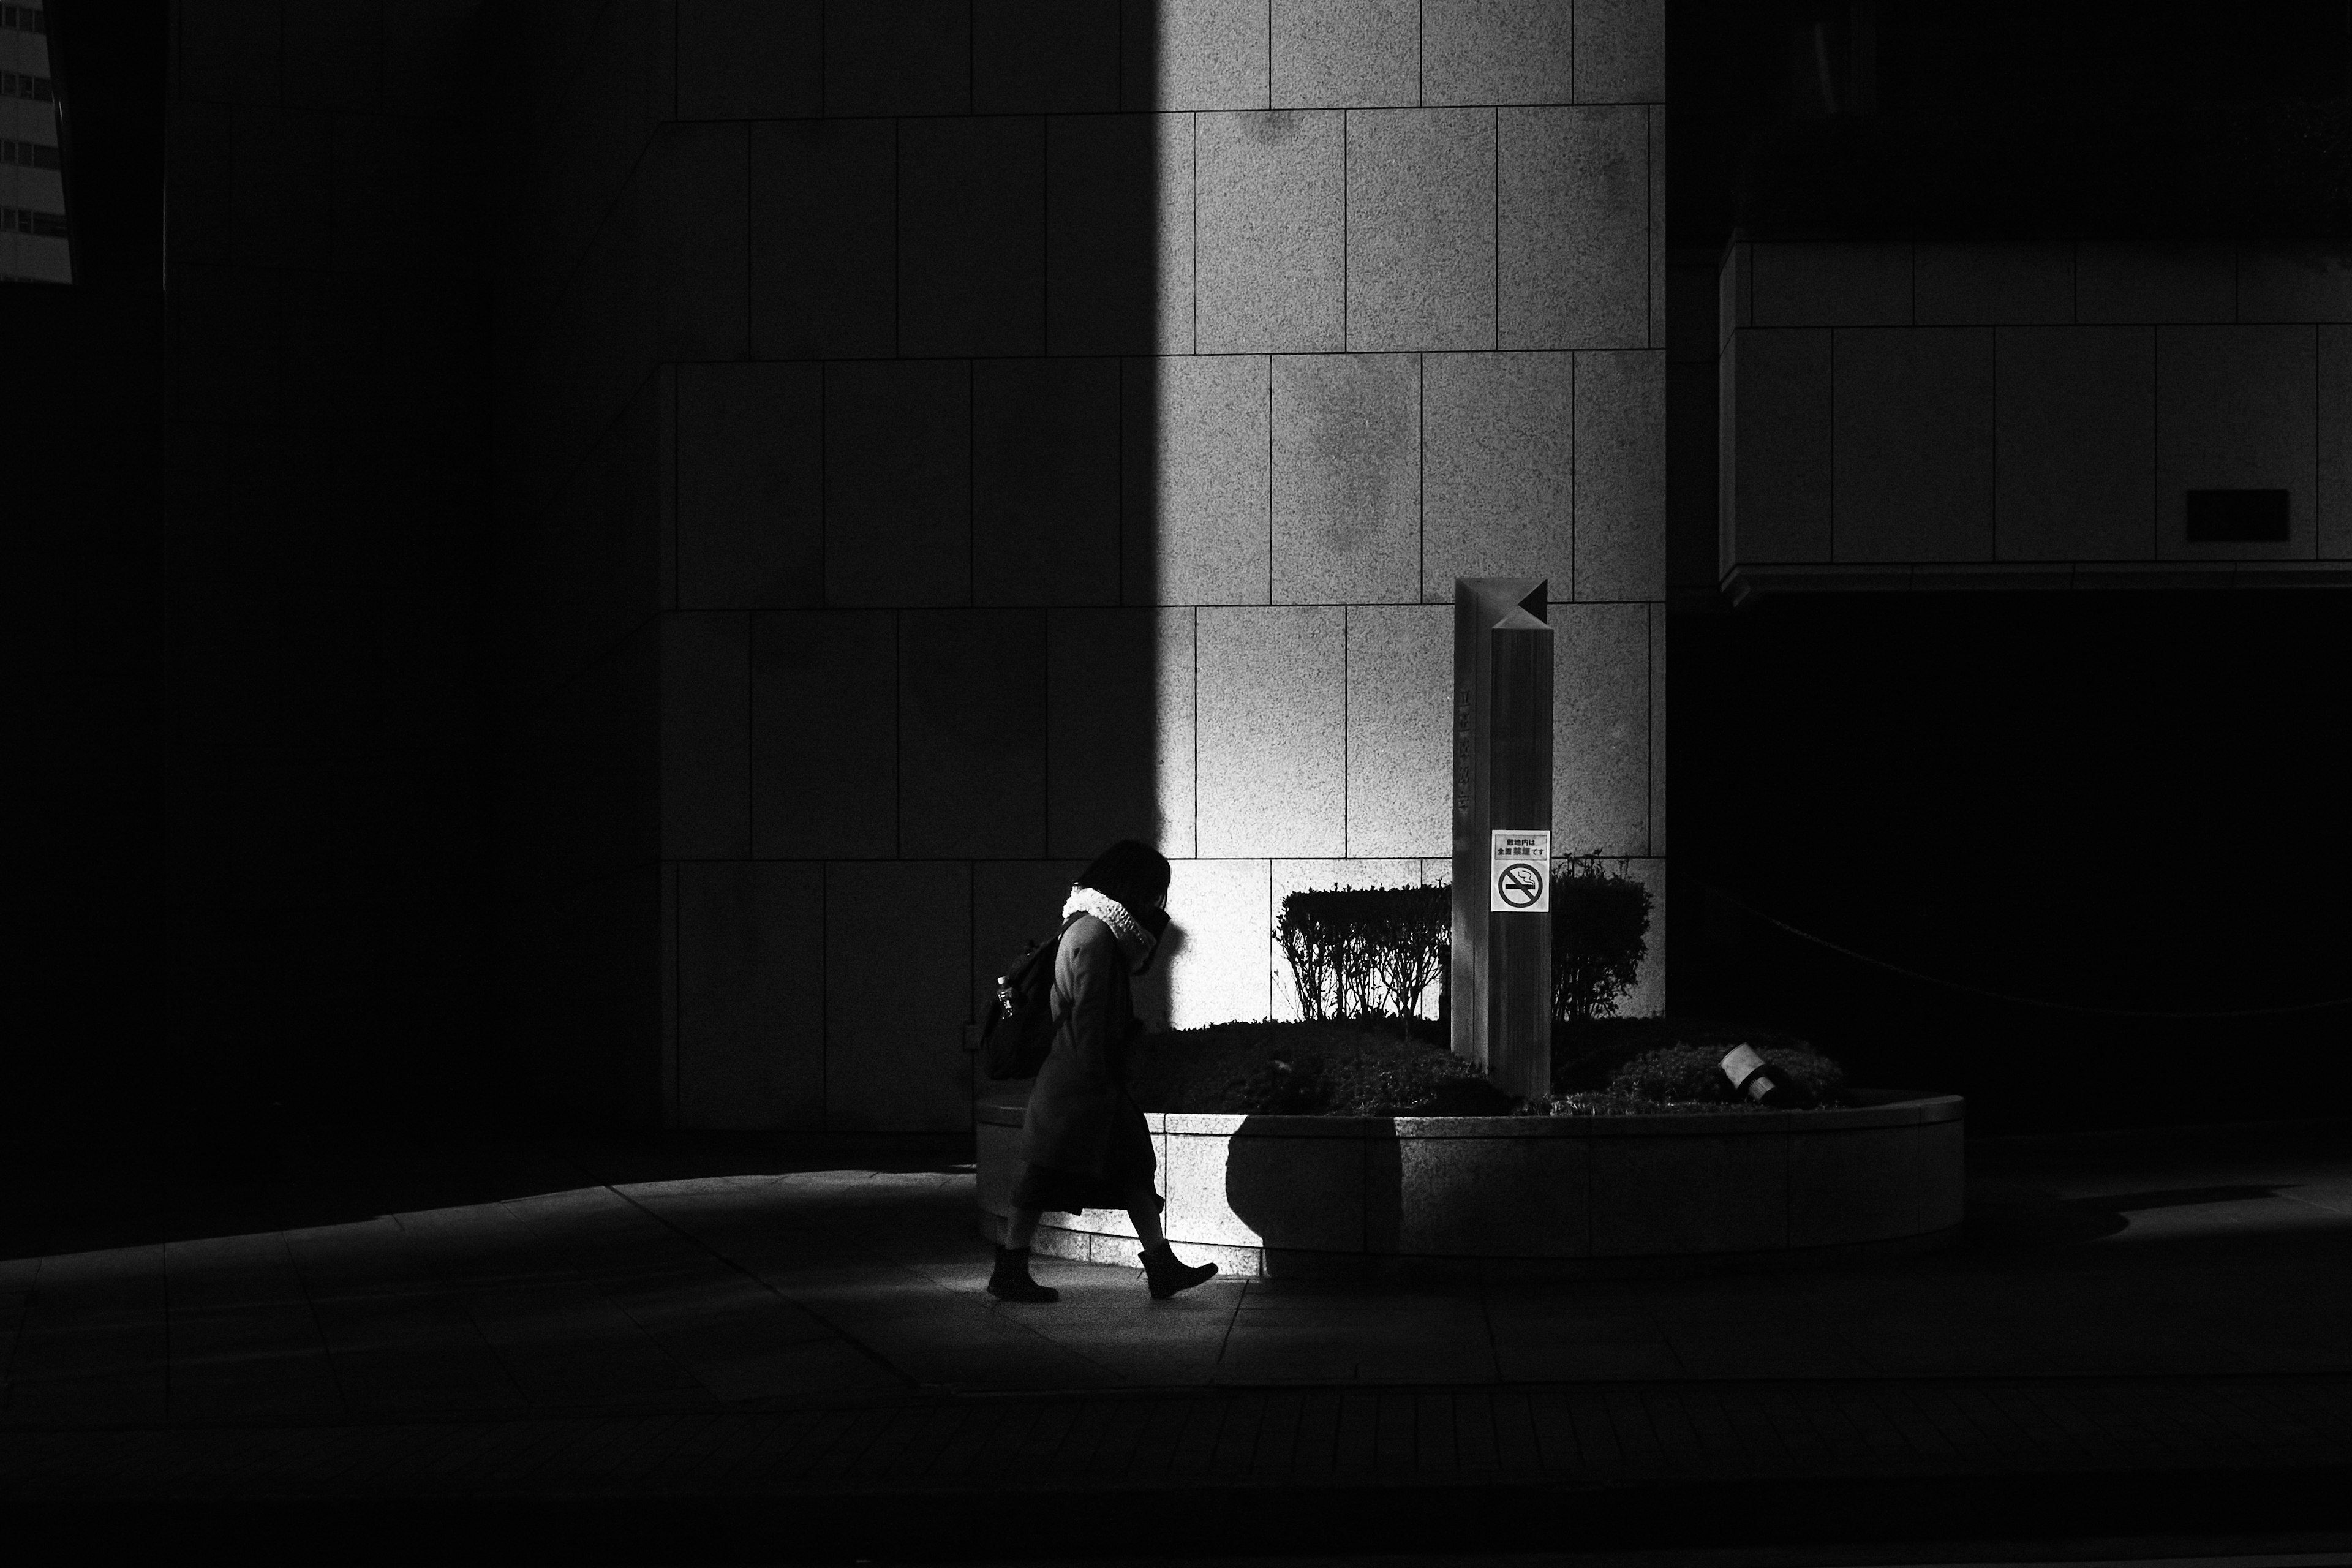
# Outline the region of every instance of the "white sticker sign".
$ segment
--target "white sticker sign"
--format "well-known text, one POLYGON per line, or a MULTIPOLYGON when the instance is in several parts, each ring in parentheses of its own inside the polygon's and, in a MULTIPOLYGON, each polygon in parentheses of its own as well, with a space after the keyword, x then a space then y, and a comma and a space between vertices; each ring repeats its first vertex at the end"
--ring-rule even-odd
POLYGON ((1493 834, 1489 879, 1490 910, 1496 912, 1548 912, 1549 909, 1549 830, 1495 830, 1493 834))

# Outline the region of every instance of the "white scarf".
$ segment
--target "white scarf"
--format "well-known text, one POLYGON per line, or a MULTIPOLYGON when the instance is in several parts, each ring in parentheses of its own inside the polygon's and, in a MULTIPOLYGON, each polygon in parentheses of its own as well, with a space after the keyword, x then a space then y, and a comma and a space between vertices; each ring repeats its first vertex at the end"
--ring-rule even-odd
POLYGON ((1066 921, 1073 914, 1091 915, 1109 928, 1127 957, 1132 974, 1141 974, 1150 963, 1159 939, 1139 923, 1121 902, 1096 889, 1075 885, 1061 914, 1066 921))

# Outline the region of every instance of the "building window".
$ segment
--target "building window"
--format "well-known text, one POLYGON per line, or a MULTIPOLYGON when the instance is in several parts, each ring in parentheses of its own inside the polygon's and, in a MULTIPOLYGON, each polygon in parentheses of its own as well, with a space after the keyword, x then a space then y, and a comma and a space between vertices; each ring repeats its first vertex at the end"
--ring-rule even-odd
POLYGON ((0 27, 45 35, 47 29, 45 11, 37 6, 7 5, 0 6, 0 27))
POLYGON ((16 72, 0 72, 0 94, 46 102, 54 100, 53 81, 48 77, 16 72))
POLYGON ((13 232, 48 237, 65 238, 68 235, 65 215, 24 208, 0 207, 0 232, 13 232))
POLYGON ((14 140, 0 140, 0 163, 11 165, 46 169, 59 169, 59 148, 51 145, 14 140))

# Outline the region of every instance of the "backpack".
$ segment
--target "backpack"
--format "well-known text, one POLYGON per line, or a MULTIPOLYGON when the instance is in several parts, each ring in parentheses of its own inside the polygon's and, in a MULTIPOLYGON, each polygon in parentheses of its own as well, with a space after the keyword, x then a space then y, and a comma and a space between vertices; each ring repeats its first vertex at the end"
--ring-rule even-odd
POLYGON ((1034 1077, 1046 1059, 1058 1029, 1051 1013, 1055 965, 1061 937, 1077 917, 1073 916, 1051 942, 1041 945, 1033 941, 996 981, 996 994, 979 1041, 980 1068, 992 1079, 1013 1080, 1034 1077))

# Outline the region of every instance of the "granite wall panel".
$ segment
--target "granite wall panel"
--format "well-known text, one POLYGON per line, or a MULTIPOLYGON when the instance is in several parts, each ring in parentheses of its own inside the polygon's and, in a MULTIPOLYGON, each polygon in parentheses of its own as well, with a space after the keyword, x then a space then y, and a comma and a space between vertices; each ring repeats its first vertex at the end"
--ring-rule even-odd
POLYGON ((1567 353, 1432 354, 1423 357, 1423 598, 1430 603, 1452 604, 1456 576, 1529 575, 1547 579, 1558 598, 1572 597, 1574 580, 1574 358, 1567 353))
POLYGON ((1832 556, 1832 331, 1825 329, 1741 330, 1725 352, 1721 391, 1722 479, 1728 504, 1725 520, 1735 560, 1745 562, 1827 562, 1832 556))
POLYGON ((1665 99, 1664 0, 1573 0, 1575 47, 1575 97, 1581 103, 1658 102, 1665 99))
POLYGON ((1573 598, 1580 601, 1663 600, 1665 593, 1665 368, 1663 352, 1643 350, 1579 353, 1575 364, 1575 502, 1573 598))
POLYGON ((1410 603, 1420 597, 1420 361, 1418 355, 1279 355, 1273 361, 1272 597, 1278 604, 1410 603))
POLYGON ((971 7, 973 110, 978 114, 1110 112, 1119 108, 1120 18, 1118 7, 1094 0, 975 0, 971 7))
POLYGON ((772 612, 752 616, 751 656, 752 852, 759 858, 882 858, 898 855, 898 657, 896 615, 888 610, 772 612))
POLYGON ((972 592, 976 604, 999 605, 1109 605, 1119 599, 1119 366, 1109 357, 978 361, 972 366, 972 592))
POLYGON ((2074 247, 2063 242, 2002 244, 1920 244, 1914 247, 1915 320, 1921 326, 2063 324, 2074 321, 2074 247))
POLYGON ((1046 123, 1046 321, 1048 351, 1055 354, 1192 353, 1194 342, 1194 121, 1192 115, 1055 116, 1046 123))
POLYGON ((750 617, 739 612, 668 613, 661 618, 660 769, 662 852, 665 858, 719 858, 747 856, 751 848, 750 617))
POLYGON ((1248 109, 1270 107, 1269 0, 1122 0, 1122 107, 1130 110, 1186 110, 1248 109))
POLYGON ((971 6, 969 0, 861 0, 846 5, 835 2, 824 6, 824 113, 835 116, 925 116, 966 114, 971 110, 971 6))
POLYGON ((762 121, 751 127, 749 237, 751 352, 760 358, 880 357, 896 353, 897 130, 889 120, 762 121))
POLYGON ((1992 558, 1993 345, 1990 328, 1920 331, 1847 329, 1834 334, 1834 555, 1838 561, 1988 561, 1992 558))
POLYGON ((1757 243, 1750 248, 1752 323, 1759 327, 1848 327, 1910 325, 1913 318, 1912 247, 1907 244, 1757 243))
POLYGON ((677 866, 676 1094, 677 1121, 695 1130, 820 1130, 825 1125, 824 1011, 825 937, 824 868, 813 862, 752 862, 740 860, 677 866))
POLYGON ((961 360, 828 363, 824 372, 825 603, 836 605, 937 606, 969 603, 971 592, 971 370, 961 360))
POLYGON ((1337 351, 1344 347, 1342 307, 1344 260, 1344 115, 1336 111, 1284 110, 1201 115, 1197 122, 1196 342, 1201 353, 1337 351))
POLYGON ((1045 121, 1035 116, 1006 116, 971 119, 903 121, 898 131, 898 326, 899 351, 908 356, 1041 354, 1045 347, 1045 121))
POLYGON ((1344 612, 1337 607, 1202 608, 1198 616, 1197 812, 1199 854, 1212 858, 1291 854, 1334 856, 1345 853, 1344 612))
POLYGON ((1126 361, 1122 373, 1124 598, 1128 604, 1265 604, 1270 589, 1270 372, 1267 359, 1252 355, 1126 361))
POLYGON ((1270 103, 1274 109, 1360 108, 1383 105, 1412 105, 1419 102, 1421 16, 1418 0, 1272 0, 1270 37, 1270 103))
MULTIPOLYGON (((1667 773, 1669 752, 1667 742, 1667 704, 1669 613, 1665 603, 1647 605, 1649 626, 1649 722, 1648 731, 1649 796, 1648 854, 1662 859, 1667 853, 1667 773)), ((1659 865, 1657 897, 1664 899, 1664 864, 1659 865)), ((1661 941, 1659 973, 1663 975, 1663 944, 1661 941)))
POLYGON ((1647 850, 1650 744, 1649 628, 1646 605, 1552 605, 1549 614, 1555 639, 1554 813, 1553 847, 1557 854, 1641 855, 1647 850))
POLYGON ((1269 905, 1269 862, 1265 858, 1201 859, 1174 860, 1168 908, 1172 921, 1152 969, 1133 984, 1137 1009, 1149 1024, 1164 1018, 1177 1029, 1236 1019, 1255 1020, 1271 1016, 1271 982, 1267 939, 1274 920, 1269 905))
POLYGON ((1575 11, 1555 0, 1422 0, 1422 102, 1433 105, 1533 105, 1570 103, 1575 100, 1574 47, 1575 11))
POLYGON ((677 6, 676 47, 677 113, 688 120, 758 120, 810 119, 821 112, 824 52, 823 6, 811 4, 777 4, 772 0, 685 0, 677 6))
POLYGON ((1496 343, 1496 118, 1485 110, 1355 110, 1346 119, 1346 345, 1351 351, 1489 348, 1496 343))
POLYGON ((2315 329, 2316 361, 2316 554, 2326 560, 2352 559, 2352 326, 2324 325, 2315 329))
POLYGON ((1646 110, 1635 107, 1505 109, 1498 114, 1498 347, 1508 349, 1638 348, 1648 344, 1648 130, 1646 110))
POLYGON ((2297 322, 2338 323, 2352 321, 2352 246, 2340 241, 2330 244, 2241 246, 2236 259, 2236 320, 2241 322, 2297 322))
POLYGON ((971 969, 971 868, 968 863, 900 860, 876 863, 835 862, 825 867, 824 998, 826 1127, 834 1131, 961 1131, 970 1126, 974 1067, 962 1047, 962 1028, 969 1016, 971 969), (925 940, 908 940, 908 910, 924 910, 925 940))
POLYGON ((1995 554, 2000 560, 2146 560, 2153 555, 2155 516, 2155 339, 2147 327, 2017 326, 1997 329, 1995 336, 1995 554))
POLYGON ((741 359, 749 354, 749 134, 742 121, 666 124, 655 139, 652 156, 658 189, 651 236, 660 268, 656 316, 656 353, 670 361, 741 359))
POLYGON ((1347 624, 1347 854, 1359 857, 1443 856, 1450 853, 1452 646, 1451 606, 1432 605, 1359 605, 1349 609, 1347 624))
POLYGON ((1046 688, 1048 853, 1087 859, 1115 840, 1128 837, 1156 845, 1173 858, 1194 853, 1194 612, 1190 609, 1134 608, 1056 610, 1048 616, 1046 688))
POLYGON ((815 363, 740 363, 683 365, 678 371, 677 479, 678 597, 682 608, 773 608, 817 605, 823 597, 822 435, 823 374, 815 363))
POLYGON ((2316 472, 2316 331, 2312 325, 2166 326, 2157 331, 2157 542, 2162 559, 2312 559, 2316 553, 2314 526, 2316 472), (2277 489, 2288 491, 2289 539, 2284 543, 2190 543, 2186 537, 2186 491, 2202 489, 2277 489))
POLYGON ((1046 703, 1045 615, 1038 610, 971 609, 903 612, 899 617, 899 853, 917 858, 1023 858, 1045 854, 1046 703))
POLYGON ((2076 321, 2084 323, 2137 324, 2231 321, 2235 314, 2235 258, 2228 244, 2181 243, 2122 245, 2088 243, 2076 246, 2076 321))

